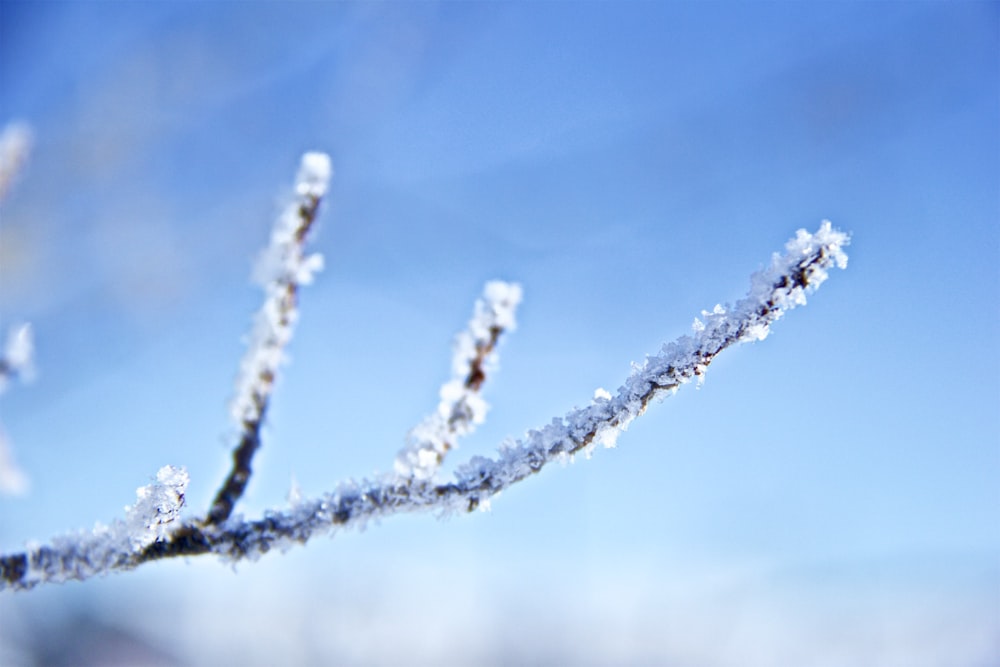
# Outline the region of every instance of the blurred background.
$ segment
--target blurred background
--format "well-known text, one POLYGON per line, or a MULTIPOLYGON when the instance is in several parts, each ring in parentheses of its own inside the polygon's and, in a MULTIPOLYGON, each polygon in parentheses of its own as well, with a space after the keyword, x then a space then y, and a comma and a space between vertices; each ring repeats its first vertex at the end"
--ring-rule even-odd
POLYGON ((241 511, 252 517, 284 503, 294 479, 307 496, 389 468, 407 430, 433 409, 450 369, 450 343, 487 279, 518 280, 526 290, 517 331, 503 341, 499 371, 486 386, 490 420, 451 457, 452 466, 590 400, 597 387, 615 390, 642 357, 685 332, 702 309, 743 296, 750 276, 802 226, 814 231, 824 217, 853 234, 849 265, 761 342, 722 354, 701 388, 687 387, 636 422, 614 450, 545 471, 494 500, 491 511, 439 521, 430 515, 399 517, 234 567, 208 557, 151 564, 134 572, 0 597, 0 665, 649 664, 692 666, 846 665, 983 667, 1000 664, 1000 90, 1000 12, 996 3, 86 3, 1 2, 0 7, 0 125, 21 121, 33 128, 33 152, 0 208, 0 329, 31 321, 37 346, 35 383, 13 386, 0 399, 0 421, 30 488, 0 498, 0 552, 114 519, 163 464, 187 466, 189 512, 204 512, 226 469, 233 436, 227 409, 249 322, 261 298, 248 276, 305 150, 323 150, 333 157, 335 176, 314 241, 328 267, 302 295, 302 314, 241 511))

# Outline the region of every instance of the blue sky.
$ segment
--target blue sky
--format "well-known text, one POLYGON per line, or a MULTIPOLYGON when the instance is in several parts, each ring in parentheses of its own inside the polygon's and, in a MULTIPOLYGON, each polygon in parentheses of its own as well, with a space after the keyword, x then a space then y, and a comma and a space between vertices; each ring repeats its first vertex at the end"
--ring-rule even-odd
POLYGON ((527 481, 494 502, 492 513, 458 518, 404 517, 231 570, 215 562, 165 563, 132 574, 0 600, 4 620, 29 618, 27 610, 82 605, 169 645, 186 661, 232 649, 197 633, 208 620, 254 631, 257 659, 280 646, 268 614, 232 610, 249 588, 281 610, 295 660, 392 661, 394 640, 411 647, 415 661, 577 660, 738 664, 990 664, 1000 659, 1000 357, 1000 15, 990 3, 343 3, 16 3, 0 1, 0 121, 25 120, 35 129, 36 150, 0 218, 0 325, 31 320, 37 336, 39 379, 0 398, 1 422, 34 486, 24 498, 0 498, 0 549, 114 518, 162 464, 187 465, 191 508, 204 508, 224 472, 230 433, 226 408, 257 294, 248 282, 249 271, 304 150, 330 152, 336 173, 315 241, 328 267, 303 295, 301 319, 243 511, 251 515, 283 502, 293 475, 308 495, 389 467, 406 431, 432 408, 449 370, 451 336, 463 326, 484 281, 500 277, 525 286, 518 330, 501 347, 501 369, 486 390, 492 416, 454 459, 486 452, 624 380, 631 363, 685 332, 700 310, 741 297, 750 276, 800 227, 815 229, 825 217, 852 234, 851 263, 763 342, 729 351, 714 364, 702 388, 687 387, 635 423, 616 449, 527 481), (178 614, 177 637, 134 618, 151 593, 178 614), (345 634, 317 639, 317 617, 345 634), (428 614, 449 631, 427 629, 428 614))

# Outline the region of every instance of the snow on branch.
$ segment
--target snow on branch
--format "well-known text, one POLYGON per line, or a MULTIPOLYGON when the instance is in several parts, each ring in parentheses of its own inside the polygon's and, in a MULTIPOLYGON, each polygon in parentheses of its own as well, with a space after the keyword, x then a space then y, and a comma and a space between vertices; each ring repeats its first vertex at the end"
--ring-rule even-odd
POLYGON ((22 122, 11 122, 5 125, 0 135, 0 200, 4 199, 27 162, 33 142, 33 136, 30 126, 22 122))
POLYGON ((236 387, 236 394, 231 405, 231 414, 240 431, 239 443, 233 452, 232 468, 214 500, 207 519, 208 523, 220 523, 229 517, 235 504, 243 494, 250 477, 252 459, 260 444, 260 431, 279 368, 285 360, 284 349, 291 339, 298 314, 298 286, 309 284, 315 272, 322 269, 323 259, 319 253, 306 256, 304 249, 305 240, 316 218, 320 202, 327 190, 332 171, 329 157, 323 153, 311 152, 303 155, 295 186, 295 196, 278 218, 272 231, 270 243, 255 266, 255 279, 264 288, 265 300, 256 316, 236 387))
POLYGON ((656 399, 667 396, 692 379, 700 378, 719 352, 738 343, 761 340, 769 334, 771 325, 793 308, 805 304, 807 295, 819 287, 833 267, 846 268, 848 236, 824 222, 815 234, 800 230, 781 254, 775 254, 769 267, 753 275, 748 295, 731 307, 717 306, 695 321, 692 333, 668 344, 634 369, 614 396, 600 389, 587 407, 575 409, 540 429, 530 431, 518 442, 502 447, 495 458, 475 457, 459 468, 453 480, 441 484, 413 475, 388 474, 377 479, 345 482, 319 498, 295 502, 288 509, 267 511, 261 519, 246 520, 235 515, 222 522, 188 521, 160 533, 141 550, 130 540, 109 550, 105 541, 94 547, 95 536, 56 540, 54 544, 0 557, 0 588, 27 589, 43 582, 85 578, 100 573, 133 568, 142 563, 170 557, 215 553, 230 561, 254 559, 274 549, 282 550, 338 528, 363 526, 369 520, 400 513, 421 511, 466 512, 485 507, 493 495, 542 470, 549 462, 566 460, 581 452, 588 454, 598 445, 613 447, 620 433, 656 399))
POLYGON ((486 283, 482 297, 476 301, 474 314, 466 329, 457 335, 454 344, 452 378, 441 387, 439 404, 436 411, 427 417, 409 433, 407 445, 399 454, 395 462, 396 472, 402 476, 422 480, 432 479, 448 451, 457 446, 457 439, 472 433, 477 425, 485 420, 488 404, 480 397, 480 390, 489 372, 495 371, 497 363, 495 349, 502 332, 516 328, 515 313, 522 296, 520 285, 498 281, 486 283))
POLYGON ((0 495, 18 496, 25 494, 30 487, 30 479, 25 471, 17 464, 12 447, 4 431, 0 428, 0 495))

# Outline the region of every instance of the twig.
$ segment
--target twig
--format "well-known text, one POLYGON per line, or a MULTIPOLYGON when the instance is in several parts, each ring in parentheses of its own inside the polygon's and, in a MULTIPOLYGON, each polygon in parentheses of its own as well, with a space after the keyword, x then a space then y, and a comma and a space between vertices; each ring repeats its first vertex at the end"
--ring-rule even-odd
POLYGON ((225 521, 244 492, 252 471, 251 465, 253 457, 260 445, 260 432, 279 367, 284 360, 284 348, 291 338, 297 315, 298 286, 311 282, 313 272, 322 268, 322 257, 317 254, 306 257, 303 250, 306 237, 316 218, 320 202, 327 190, 331 172, 329 156, 321 153, 308 153, 303 156, 295 187, 295 199, 289 204, 275 223, 270 244, 258 263, 257 278, 265 290, 265 301, 257 314, 247 351, 241 364, 241 372, 232 406, 232 414, 240 429, 240 440, 232 455, 232 468, 213 501, 204 523, 211 525, 225 521))
POLYGON ((3 200, 10 191, 28 160, 32 148, 33 136, 29 125, 22 122, 8 122, 0 133, 0 200, 3 200))

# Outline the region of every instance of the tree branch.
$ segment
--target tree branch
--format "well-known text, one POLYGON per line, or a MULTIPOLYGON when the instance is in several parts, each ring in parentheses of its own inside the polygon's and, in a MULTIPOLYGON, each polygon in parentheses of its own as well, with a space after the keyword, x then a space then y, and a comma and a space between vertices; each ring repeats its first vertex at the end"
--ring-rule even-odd
MULTIPOLYGON (((0 360, 0 394, 4 393, 9 382, 13 380, 32 381, 34 374, 34 348, 31 324, 23 324, 10 328, 0 360)), ((29 477, 17 464, 12 447, 0 425, 0 495, 19 495, 25 493, 30 485, 29 477)))
POLYGON ((541 429, 529 431, 521 441, 501 448, 496 458, 474 457, 458 470, 453 481, 439 484, 398 475, 341 484, 332 492, 248 522, 236 516, 217 524, 194 521, 183 523, 143 548, 113 550, 98 537, 56 539, 51 545, 0 557, 0 588, 27 589, 42 583, 88 578, 97 574, 130 569, 147 562, 172 557, 216 553, 229 560, 254 559, 274 549, 283 550, 340 527, 364 525, 368 520, 405 512, 436 510, 440 512, 467 512, 486 506, 491 496, 540 471, 551 461, 565 460, 582 451, 589 454, 598 444, 613 447, 619 434, 656 399, 667 396, 692 379, 700 378, 720 352, 740 342, 762 340, 786 311, 806 303, 806 295, 819 287, 832 267, 846 268, 847 258, 843 251, 850 239, 825 221, 814 235, 802 230, 786 245, 785 254, 775 254, 769 267, 753 276, 749 294, 730 308, 718 306, 695 321, 693 333, 664 346, 658 354, 649 356, 641 367, 636 367, 614 397, 601 391, 588 406, 572 411, 541 429))
POLYGON ((257 316, 247 351, 241 364, 241 373, 232 407, 232 414, 240 429, 240 440, 232 455, 232 467, 216 496, 205 519, 206 524, 219 524, 229 517, 237 501, 242 497, 252 472, 251 462, 260 444, 260 431, 279 368, 284 360, 283 350, 291 338, 298 313, 297 308, 299 286, 310 282, 314 271, 322 268, 322 257, 317 254, 306 257, 303 252, 306 237, 316 218, 320 202, 327 190, 331 172, 329 157, 320 153, 308 153, 303 156, 296 182, 296 195, 275 223, 269 246, 259 261, 256 271, 258 280, 265 290, 265 300, 257 316))

